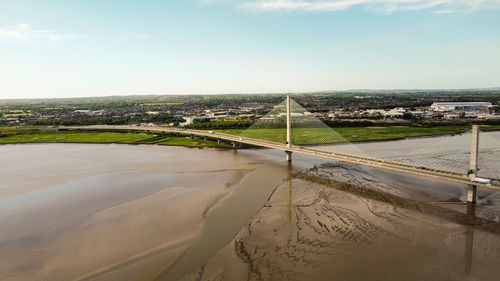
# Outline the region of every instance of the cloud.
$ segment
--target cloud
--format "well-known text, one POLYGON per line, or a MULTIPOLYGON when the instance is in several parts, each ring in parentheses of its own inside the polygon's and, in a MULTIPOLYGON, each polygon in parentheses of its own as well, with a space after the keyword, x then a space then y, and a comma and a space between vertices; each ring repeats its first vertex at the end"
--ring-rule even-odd
POLYGON ((30 24, 17 24, 17 25, 6 27, 0 27, 0 39, 6 39, 23 41, 32 40, 39 40, 58 41, 72 39, 80 36, 71 34, 61 34, 51 30, 36 29, 32 28, 30 24))
POLYGON ((338 11, 345 10, 350 8, 357 7, 389 13, 400 10, 431 10, 437 13, 444 13, 465 12, 485 10, 493 10, 500 9, 500 0, 252 0, 241 3, 239 7, 245 9, 259 11, 338 11))

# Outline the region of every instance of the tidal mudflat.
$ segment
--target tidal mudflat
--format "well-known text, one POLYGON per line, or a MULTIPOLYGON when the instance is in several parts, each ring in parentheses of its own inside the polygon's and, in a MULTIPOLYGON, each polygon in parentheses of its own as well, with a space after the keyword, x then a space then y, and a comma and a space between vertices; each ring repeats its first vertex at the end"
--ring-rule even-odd
POLYGON ((0 146, 0 255, 0 280, 428 280, 495 280, 500 274, 500 193, 480 188, 478 205, 474 208, 465 203, 466 193, 463 186, 406 175, 400 175, 371 168, 348 165, 295 155, 291 165, 287 165, 281 152, 264 149, 226 150, 147 146, 59 144, 0 146))
POLYGON ((464 196, 461 189, 451 185, 422 180, 409 185, 404 181, 387 179, 364 169, 329 164, 302 171, 279 186, 266 204, 252 220, 240 231, 229 245, 222 249, 198 272, 185 280, 497 280, 500 273, 500 197, 498 192, 483 192, 480 203, 475 208, 462 201, 464 196))
MULTIPOLYGON (((202 232, 205 219, 216 222, 221 220, 217 213, 210 212, 216 204, 223 206, 222 199, 242 187, 244 198, 237 197, 232 202, 244 201, 231 209, 232 218, 223 215, 224 222, 210 245, 227 244, 248 219, 264 204, 270 192, 282 179, 280 174, 281 166, 261 153, 256 157, 224 150, 176 148, 149 146, 59 144, 41 145, 16 145, 0 146, 0 261, 0 280, 135 280, 139 278, 153 278, 167 270, 191 245, 195 245, 202 232), (257 188, 243 188, 246 178, 257 188)), ((209 256, 217 250, 207 247, 195 254, 209 256)))

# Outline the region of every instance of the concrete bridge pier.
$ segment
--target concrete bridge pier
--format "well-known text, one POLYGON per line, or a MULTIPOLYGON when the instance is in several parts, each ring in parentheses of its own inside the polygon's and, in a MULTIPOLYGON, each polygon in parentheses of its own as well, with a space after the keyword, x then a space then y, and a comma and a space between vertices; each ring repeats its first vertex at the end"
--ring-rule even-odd
POLYGON ((207 141, 207 137, 205 135, 204 137, 204 141, 207 141))
POLYGON ((217 139, 217 144, 220 144, 221 142, 221 141, 218 137, 217 139))
POLYGON ((292 151, 285 151, 286 155, 286 160, 287 162, 291 162, 292 160, 292 151))
POLYGON ((468 185, 467 201, 470 203, 476 203, 477 197, 477 186, 475 185, 468 185))
POLYGON ((235 143, 233 140, 232 145, 233 149, 236 149, 237 147, 236 141, 235 143))

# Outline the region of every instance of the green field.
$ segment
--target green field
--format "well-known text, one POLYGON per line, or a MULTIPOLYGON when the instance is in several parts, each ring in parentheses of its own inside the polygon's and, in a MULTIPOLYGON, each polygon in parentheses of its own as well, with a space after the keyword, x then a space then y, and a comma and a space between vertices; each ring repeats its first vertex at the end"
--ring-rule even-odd
POLYGON ((227 144, 219 144, 215 141, 211 140, 195 139, 190 139, 183 136, 159 135, 152 135, 136 133, 104 132, 41 132, 35 129, 22 129, 0 128, 1 137, 0 138, 0 144, 35 143, 107 143, 130 144, 153 144, 173 146, 200 147, 231 147, 227 144))
POLYGON ((486 131, 499 131, 500 129, 500 125, 481 125, 481 130, 486 131))
POLYGON ((16 110, 8 110, 10 111, 6 111, 0 112, 0 116, 4 118, 12 118, 26 116, 31 116, 34 114, 30 111, 16 110))
POLYGON ((151 103, 145 103, 141 105, 146 106, 159 106, 176 105, 181 105, 185 103, 179 102, 153 102, 151 103))
POLYGON ((12 126, 8 127, 0 127, 0 137, 3 136, 8 136, 18 134, 25 134, 36 133, 40 132, 38 129, 38 127, 30 126, 25 126, 15 127, 12 126))
MULTIPOLYGON (((393 127, 367 127, 345 128, 300 128, 292 129, 292 140, 294 144, 302 145, 303 144, 329 143, 346 142, 344 141, 354 142, 384 140, 399 139, 409 137, 444 135, 461 133, 471 129, 471 126, 465 125, 457 126, 418 127, 395 126, 393 127)), ((277 142, 284 143, 286 139, 286 129, 251 129, 247 130, 235 129, 229 129, 227 130, 217 130, 218 132, 277 142)), ((499 129, 500 126, 492 126, 487 128, 491 130, 499 129)))
MULTIPOLYGON (((0 144, 31 143, 108 143, 131 144, 150 144, 193 147, 231 147, 225 143, 218 144, 215 140, 191 139, 181 136, 177 136, 153 131, 152 134, 148 134, 136 132, 127 133, 123 132, 72 131, 68 132, 62 131, 56 131, 43 127, 25 126, 27 127, 0 127, 0 144)), ((465 125, 458 126, 414 127, 395 126, 391 127, 367 127, 345 128, 299 128, 293 129, 292 139, 294 144, 305 145, 324 143, 354 142, 384 140, 399 139, 409 137, 444 135, 460 133, 470 130, 471 126, 465 125)), ((218 132, 281 143, 285 143, 286 135, 286 129, 228 129, 226 130, 217 130, 218 132)), ((485 125, 480 128, 486 131, 500 130, 500 125, 485 125)))

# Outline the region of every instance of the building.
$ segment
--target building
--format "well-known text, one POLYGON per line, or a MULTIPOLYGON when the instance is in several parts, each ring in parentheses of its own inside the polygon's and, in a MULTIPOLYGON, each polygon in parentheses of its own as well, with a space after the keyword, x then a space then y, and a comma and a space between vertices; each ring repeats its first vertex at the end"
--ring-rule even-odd
POLYGON ((438 103, 433 103, 431 106, 431 110, 441 112, 464 111, 489 111, 487 110, 493 106, 490 102, 436 102, 438 103))
POLYGON ((445 114, 444 117, 444 119, 453 120, 462 118, 461 117, 461 116, 457 114, 445 114))
POLYGON ((407 110, 404 108, 398 107, 400 108, 395 108, 388 111, 386 111, 384 115, 387 117, 389 117, 402 118, 404 114, 405 114, 407 110))
POLYGON ((179 125, 184 127, 185 126, 193 124, 193 123, 195 119, 195 117, 191 116, 186 116, 188 117, 183 117, 186 121, 179 124, 179 125))
POLYGON ((477 116, 477 119, 482 120, 491 121, 495 121, 500 120, 500 115, 481 115, 477 116))
POLYGON ((426 112, 422 111, 411 111, 409 112, 413 117, 418 118, 424 118, 426 115, 427 117, 426 112))

